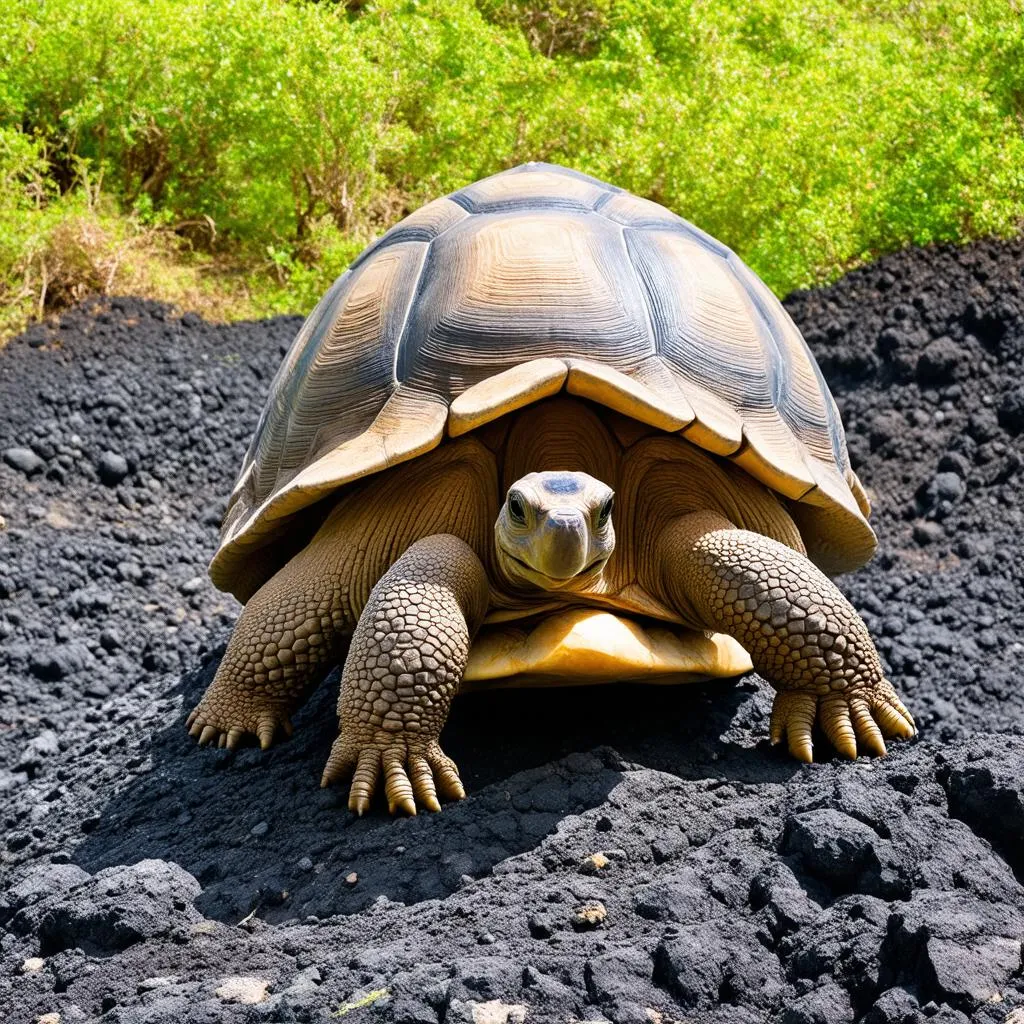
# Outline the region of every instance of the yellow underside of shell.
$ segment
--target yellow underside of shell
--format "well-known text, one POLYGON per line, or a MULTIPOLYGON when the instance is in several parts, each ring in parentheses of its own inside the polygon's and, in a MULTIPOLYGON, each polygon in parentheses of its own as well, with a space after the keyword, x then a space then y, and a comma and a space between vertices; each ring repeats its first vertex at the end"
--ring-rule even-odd
POLYGON ((462 692, 504 687, 587 684, 621 682, 671 684, 688 683, 740 675, 752 669, 749 655, 735 640, 722 634, 707 634, 668 624, 645 624, 607 611, 579 608, 553 613, 539 622, 525 627, 520 622, 486 625, 474 642, 464 677, 462 692))

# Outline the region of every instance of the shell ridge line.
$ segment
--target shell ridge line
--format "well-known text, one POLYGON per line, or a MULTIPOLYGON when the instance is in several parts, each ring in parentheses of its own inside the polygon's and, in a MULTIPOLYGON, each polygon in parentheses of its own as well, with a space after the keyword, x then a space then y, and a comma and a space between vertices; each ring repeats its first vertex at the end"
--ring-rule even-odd
POLYGON ((301 326, 268 386, 268 399, 264 405, 250 444, 249 455, 254 456, 272 409, 279 408, 283 413, 286 403, 281 393, 286 378, 290 375, 305 377, 325 331, 330 329, 328 323, 322 332, 322 326, 329 312, 337 308, 339 295, 344 285, 352 280, 353 274, 351 266, 337 278, 301 326), (318 330, 321 336, 316 345, 309 345, 318 330), (277 399, 276 403, 269 400, 272 395, 277 399))
POLYGON ((392 375, 392 395, 399 384, 404 382, 408 369, 405 353, 405 345, 408 328, 413 309, 418 305, 427 275, 427 269, 430 262, 435 239, 427 243, 422 254, 415 284, 403 315, 401 327, 396 337, 392 375))
POLYGON ((464 188, 448 194, 447 198, 465 210, 470 215, 474 215, 477 211, 471 199, 464 195, 464 188))
POLYGON ((526 173, 539 170, 551 172, 593 184, 613 194, 625 191, 621 188, 587 173, 559 164, 543 161, 528 161, 498 174, 510 174, 526 173))
POLYGON ((622 241, 627 264, 636 292, 644 311, 644 315, 648 333, 654 351, 658 358, 662 358, 661 341, 659 335, 655 328, 652 310, 650 305, 648 289, 636 267, 630 245, 630 236, 627 236, 627 230, 632 233, 633 229, 629 229, 624 225, 619 225, 619 231, 622 241))
MULTIPOLYGON (((845 436, 841 418, 831 390, 814 355, 799 329, 794 324, 818 383, 819 389, 823 397, 831 442, 835 461, 841 466, 849 465, 849 457, 845 449, 845 436)), ((787 317, 789 312, 782 307, 783 312, 787 317)))
MULTIPOLYGON (((815 377, 824 406, 834 458, 837 464, 844 465, 845 460, 843 452, 844 438, 842 426, 831 390, 828 385, 815 358, 802 334, 794 323, 793 327, 799 339, 815 377)), ((776 315, 792 319, 779 300, 763 285, 769 296, 766 302, 747 285, 746 278, 755 275, 732 253, 731 261, 744 284, 745 289, 755 302, 763 320, 770 326, 772 321, 767 307, 773 302, 777 306, 776 315)), ((781 378, 777 378, 779 386, 777 392, 773 392, 773 399, 778 409, 782 396, 781 378)), ((773 342, 783 350, 782 356, 785 360, 786 344, 776 339, 772 334, 773 342)), ((787 364, 793 373, 791 365, 787 359, 787 364)))
POLYGON ((739 281, 748 300, 753 306, 771 346, 772 353, 767 362, 767 369, 770 376, 770 391, 773 407, 778 410, 782 396, 782 377, 779 372, 779 363, 789 366, 789 362, 786 358, 784 342, 776 337, 771 317, 764 301, 748 283, 745 266, 741 265, 739 259, 734 253, 730 252, 727 261, 739 281))
MULTIPOLYGON (((827 412, 834 456, 838 464, 845 469, 852 469, 852 464, 845 443, 845 434, 842 424, 842 420, 830 388, 828 394, 829 399, 827 412)), ((824 380, 823 375, 814 360, 814 364, 818 371, 819 376, 824 380)))
POLYGON ((348 270, 350 272, 358 269, 379 252, 383 249, 391 245, 393 240, 392 232, 395 229, 391 229, 369 244, 349 265, 348 270))
POLYGON ((662 351, 661 336, 655 325, 654 314, 655 306, 650 283, 639 270, 630 247, 637 243, 630 241, 637 236, 656 233, 656 229, 630 228, 623 226, 622 231, 627 251, 627 258, 631 272, 638 287, 641 301, 644 307, 650 334, 652 338, 657 359, 669 368, 674 389, 689 409, 692 416, 691 423, 699 418, 688 393, 679 383, 676 373, 666 361, 662 351))
POLYGON ((365 252, 356 257, 349 269, 356 269, 368 260, 382 251, 398 244, 417 241, 431 242, 436 235, 431 234, 429 227, 421 224, 408 226, 399 223, 370 245, 365 252))
POLYGON ((285 451, 292 432, 288 410, 294 402, 297 391, 302 382, 308 379, 309 370, 350 292, 352 284, 358 277, 348 268, 333 284, 302 325, 271 382, 268 396, 250 447, 255 465, 267 426, 273 418, 277 427, 283 427, 283 434, 273 459, 267 450, 261 454, 259 470, 253 472, 254 486, 258 493, 272 472, 275 479, 280 475, 285 451))
POLYGON ((681 230, 704 249, 713 253, 729 263, 730 258, 735 258, 735 254, 730 248, 680 216, 674 215, 678 219, 681 230))
MULTIPOLYGON (((834 459, 841 466, 846 463, 847 457, 844 451, 844 432, 833 394, 825 379, 818 362, 798 327, 793 322, 793 327, 799 339, 817 382, 821 396, 824 400, 825 410, 834 459)), ((793 320, 783 305, 776 299, 778 306, 777 315, 793 320)))
POLYGON ((348 269, 350 272, 356 270, 382 251, 394 245, 412 241, 425 241, 429 242, 432 238, 426 225, 405 226, 404 222, 399 222, 371 243, 353 260, 348 269))

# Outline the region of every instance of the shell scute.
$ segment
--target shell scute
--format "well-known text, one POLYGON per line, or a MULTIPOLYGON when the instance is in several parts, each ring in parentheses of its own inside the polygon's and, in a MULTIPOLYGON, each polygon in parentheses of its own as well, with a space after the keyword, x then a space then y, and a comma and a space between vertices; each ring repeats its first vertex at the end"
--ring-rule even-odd
POLYGON ((631 271, 617 228, 599 219, 564 213, 521 211, 510 215, 478 214, 457 226, 434 242, 416 307, 409 321, 399 361, 397 379, 434 392, 455 395, 486 378, 529 359, 572 356, 595 358, 623 370, 630 370, 651 351, 642 298, 637 290, 624 290, 619 283, 631 271))
POLYGON ((503 415, 561 391, 568 377, 569 369, 563 360, 551 358, 538 358, 512 367, 477 383, 464 391, 454 399, 449 410, 448 431, 450 436, 458 436, 494 420, 503 415))
POLYGON ((603 363, 582 359, 571 358, 567 360, 569 368, 567 387, 569 393, 588 399, 622 414, 669 432, 678 432, 693 420, 693 410, 682 396, 677 393, 674 402, 644 386, 633 377, 603 363))
POLYGON ((606 190, 595 184, 542 170, 519 175, 498 175, 470 185, 461 191, 455 201, 469 213, 480 214, 546 209, 588 212, 606 195, 606 190))
POLYGON ((403 242, 416 241, 429 243, 469 215, 468 211, 449 197, 442 197, 428 203, 410 214, 364 250, 353 262, 348 271, 355 270, 374 256, 383 248, 403 242))

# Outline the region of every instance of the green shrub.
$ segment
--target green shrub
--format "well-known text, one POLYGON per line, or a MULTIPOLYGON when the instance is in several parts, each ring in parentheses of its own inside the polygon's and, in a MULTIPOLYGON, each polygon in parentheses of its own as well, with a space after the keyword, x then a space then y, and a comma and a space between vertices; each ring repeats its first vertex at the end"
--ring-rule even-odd
POLYGON ((662 202, 733 246, 779 293, 832 278, 863 259, 909 244, 1015 231, 1024 214, 1024 18, 995 0, 909 4, 899 0, 703 0, 564 0, 545 4, 516 0, 385 0, 344 4, 277 0, 14 0, 0 7, 0 204, 0 297, 11 323, 61 298, 42 293, 30 267, 57 224, 66 218, 103 215, 114 246, 130 238, 165 238, 161 259, 201 263, 207 283, 248 295, 239 312, 305 309, 368 240, 425 200, 527 159, 552 160, 584 170, 662 202))

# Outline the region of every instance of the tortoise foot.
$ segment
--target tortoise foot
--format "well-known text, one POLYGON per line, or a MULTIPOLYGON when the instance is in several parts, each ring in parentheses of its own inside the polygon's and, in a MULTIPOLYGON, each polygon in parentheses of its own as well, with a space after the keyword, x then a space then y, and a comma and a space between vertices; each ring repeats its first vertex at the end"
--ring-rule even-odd
POLYGON ((462 800, 466 794, 455 763, 443 751, 438 742, 407 734, 378 731, 373 736, 360 739, 349 736, 344 726, 332 749, 320 784, 324 787, 339 779, 352 778, 348 803, 349 809, 360 816, 367 810, 382 778, 390 813, 400 811, 415 816, 418 809, 441 811, 439 796, 449 800, 462 800))
POLYGON ((916 735, 914 720, 888 681, 883 679, 873 686, 820 694, 810 690, 781 690, 776 694, 771 715, 770 729, 771 743, 777 744, 786 736, 790 753, 799 760, 809 763, 813 761, 812 729, 816 718, 835 750, 853 760, 860 754, 883 756, 887 753, 885 737, 908 739, 916 735))
POLYGON ((268 703, 240 705, 236 700, 230 708, 223 707, 204 698, 188 717, 186 724, 190 735, 197 738, 200 747, 214 744, 219 747, 235 750, 244 737, 251 735, 259 741, 261 749, 266 750, 274 743, 276 737, 282 732, 287 738, 292 735, 293 727, 285 711, 268 703))

